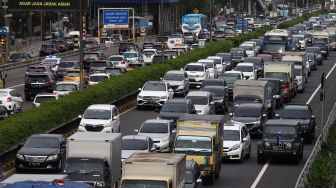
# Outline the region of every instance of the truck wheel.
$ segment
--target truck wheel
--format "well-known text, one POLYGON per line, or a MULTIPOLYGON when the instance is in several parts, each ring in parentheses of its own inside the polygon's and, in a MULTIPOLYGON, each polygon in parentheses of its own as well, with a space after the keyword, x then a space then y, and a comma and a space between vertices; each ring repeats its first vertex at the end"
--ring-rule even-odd
POLYGON ((141 106, 137 105, 137 110, 142 110, 144 108, 141 106))

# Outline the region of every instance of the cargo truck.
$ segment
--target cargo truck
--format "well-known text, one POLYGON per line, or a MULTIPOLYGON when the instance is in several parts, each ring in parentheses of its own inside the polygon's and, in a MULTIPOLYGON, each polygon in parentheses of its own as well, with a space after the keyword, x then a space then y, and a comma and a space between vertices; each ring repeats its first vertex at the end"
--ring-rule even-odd
POLYGON ((264 67, 264 77, 267 78, 276 78, 280 79, 281 83, 281 87, 284 91, 284 101, 286 102, 290 102, 293 97, 296 96, 297 92, 297 87, 295 81, 294 68, 294 64, 291 62, 265 62, 264 67))
POLYGON ((201 115, 189 114, 179 118, 177 121, 177 133, 173 153, 182 153, 187 155, 187 160, 194 160, 199 164, 203 183, 213 184, 215 179, 219 178, 219 176, 221 169, 221 163, 223 147, 223 127, 225 122, 229 119, 224 116, 220 115, 201 115))
POLYGON ((86 183, 95 187, 105 187, 103 188, 117 187, 120 181, 121 173, 121 133, 112 133, 90 132, 77 132, 69 137, 67 143, 66 163, 64 173, 67 174, 67 179, 70 181, 82 182, 86 183))
POLYGON ((308 65, 307 67, 307 53, 305 52, 285 52, 282 57, 282 61, 285 62, 293 62, 294 66, 297 65, 298 65, 302 66, 303 70, 303 76, 302 74, 303 80, 301 80, 305 83, 306 83, 308 78, 309 72, 310 71, 308 67, 310 66, 308 65))
POLYGON ((264 109, 267 109, 268 116, 271 118, 275 115, 276 105, 276 98, 273 98, 272 91, 272 87, 271 83, 267 81, 257 80, 237 80, 234 85, 233 98, 234 106, 236 107, 241 103, 262 103, 264 107, 264 109))
POLYGON ((142 153, 138 152, 133 154, 123 162, 122 171, 122 175, 121 188, 138 187, 176 188, 183 188, 185 181, 186 155, 182 154, 162 153, 142 153))

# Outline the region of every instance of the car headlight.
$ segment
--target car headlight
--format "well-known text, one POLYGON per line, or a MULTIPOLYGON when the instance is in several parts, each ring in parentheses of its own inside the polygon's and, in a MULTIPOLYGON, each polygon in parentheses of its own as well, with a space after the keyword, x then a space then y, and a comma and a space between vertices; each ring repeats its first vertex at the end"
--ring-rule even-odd
POLYGON ((270 148, 270 143, 269 142, 265 142, 264 144, 266 148, 270 148))
POLYGON ((104 182, 96 182, 95 185, 95 187, 104 187, 104 182))
POLYGON ((24 156, 20 154, 18 154, 15 156, 19 159, 24 160, 24 156))
POLYGON ((166 142, 169 141, 169 137, 168 136, 164 136, 162 139, 162 142, 166 142))
POLYGON ((232 150, 236 150, 240 148, 240 144, 235 144, 232 148, 232 150))
POLYGON ((58 157, 58 155, 52 155, 48 157, 47 160, 47 161, 56 160, 58 157))
POLYGON ((292 142, 291 144, 290 142, 286 144, 286 148, 289 149, 293 148, 292 147, 292 142))
POLYGON ((104 123, 104 127, 111 127, 111 124, 110 123, 106 123, 105 125, 104 123))
POLYGON ((138 98, 141 99, 144 97, 140 95, 139 96, 138 94, 138 98))
POLYGON ((169 97, 165 96, 161 96, 161 99, 167 99, 169 97))

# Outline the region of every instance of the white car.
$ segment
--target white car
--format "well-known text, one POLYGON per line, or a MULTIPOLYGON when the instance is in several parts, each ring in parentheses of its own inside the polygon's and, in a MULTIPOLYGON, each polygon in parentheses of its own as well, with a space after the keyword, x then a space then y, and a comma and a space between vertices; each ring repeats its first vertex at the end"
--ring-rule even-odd
POLYGON ((215 60, 211 59, 201 59, 197 61, 197 63, 201 63, 206 65, 209 71, 209 78, 216 78, 218 76, 216 62, 215 64, 215 60))
POLYGON ((95 73, 91 75, 90 74, 88 85, 95 85, 99 83, 108 79, 109 79, 110 75, 111 74, 101 73, 95 73))
POLYGON ((295 65, 294 67, 294 71, 295 79, 297 82, 297 90, 300 92, 304 92, 305 88, 305 81, 306 79, 304 75, 303 66, 299 65, 295 65))
POLYGON ((41 104, 42 103, 49 100, 57 100, 59 99, 59 95, 55 94, 39 94, 37 95, 36 95, 33 101, 34 108, 35 107, 39 107, 41 104))
POLYGON ((70 93, 71 92, 76 91, 80 89, 80 83, 78 82, 62 81, 64 82, 57 82, 53 92, 55 94, 57 94, 62 97, 63 96, 64 96, 70 93))
POLYGON ((153 148, 159 151, 166 150, 168 149, 169 151, 172 149, 173 143, 175 139, 176 131, 172 121, 168 120, 158 119, 149 119, 144 122, 141 126, 139 130, 135 129, 134 131, 139 135, 146 136, 150 137, 153 141, 154 143, 153 148))
POLYGON ((190 91, 186 96, 185 98, 191 100, 195 107, 196 113, 199 114, 204 115, 215 114, 215 105, 212 94, 210 92, 206 91, 190 91))
POLYGON ((168 99, 172 99, 174 94, 173 89, 170 88, 168 83, 164 81, 147 81, 142 88, 139 88, 140 93, 138 94, 137 99, 137 109, 141 110, 140 109, 144 106, 147 106, 162 107, 168 99))
POLYGON ((225 69, 223 65, 223 59, 221 57, 215 56, 208 56, 207 59, 215 60, 216 68, 217 70, 217 74, 220 75, 224 73, 225 71, 225 69))
POLYGON ((186 65, 184 69, 187 73, 189 80, 189 84, 191 85, 195 85, 199 87, 201 86, 202 81, 209 78, 209 71, 206 65, 201 63, 190 63, 186 65))
POLYGON ((235 77, 239 80, 245 79, 244 75, 241 71, 237 71, 231 70, 233 71, 227 71, 224 73, 224 77, 225 76, 235 77))
POLYGON ((126 60, 123 55, 113 55, 109 57, 109 61, 111 62, 113 66, 120 67, 122 67, 126 69, 128 68, 129 64, 126 60))
POLYGON ((223 144, 223 159, 238 160, 241 162, 245 159, 243 158, 249 158, 251 154, 251 138, 245 124, 243 123, 238 122, 234 121, 230 121, 222 128, 224 129, 223 144))
POLYGON ((80 124, 78 130, 80 132, 90 132, 90 131, 94 132, 115 133, 119 133, 120 131, 120 118, 119 111, 115 105, 103 104, 94 104, 96 105, 92 105, 87 108, 83 115, 79 115, 79 118, 81 118, 80 124))
POLYGON ((307 38, 306 40, 303 34, 299 34, 301 35, 293 35, 292 38, 297 40, 300 44, 300 50, 305 50, 307 46, 307 38))
POLYGON ((20 94, 14 89, 0 89, 0 105, 2 105, 6 107, 7 111, 14 114, 15 113, 18 111, 22 111, 23 100, 20 94))
POLYGON ((256 46, 252 43, 244 43, 240 45, 239 48, 242 48, 246 50, 246 53, 248 57, 255 57, 257 55, 256 52, 256 46))
POLYGON ((138 152, 145 153, 151 152, 154 150, 153 145, 154 144, 152 139, 148 136, 140 135, 127 135, 122 137, 122 145, 121 143, 122 151, 122 161, 123 161, 128 158, 128 157, 134 153, 138 152))
POLYGON ((157 55, 158 54, 156 49, 145 49, 142 51, 143 57, 145 64, 152 64, 153 59, 154 55, 157 55))
POLYGON ((47 66, 51 68, 52 70, 52 71, 56 72, 58 69, 58 67, 61 61, 61 58, 60 58, 56 56, 47 56, 46 58, 42 60, 41 65, 47 66))
POLYGON ((250 80, 255 80, 257 77, 256 69, 254 64, 252 63, 238 63, 235 69, 237 71, 241 71, 243 74, 245 78, 245 79, 250 80))

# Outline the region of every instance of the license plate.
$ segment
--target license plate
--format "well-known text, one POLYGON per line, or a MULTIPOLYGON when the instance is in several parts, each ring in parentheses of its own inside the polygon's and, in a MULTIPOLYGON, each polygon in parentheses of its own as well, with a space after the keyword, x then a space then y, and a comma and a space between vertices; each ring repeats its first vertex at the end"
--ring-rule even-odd
POLYGON ((40 166, 40 163, 34 162, 30 162, 29 165, 32 166, 40 166))
POLYGON ((282 147, 277 146, 273 146, 273 150, 282 150, 282 147))

